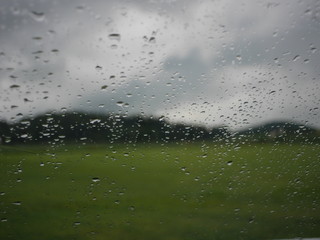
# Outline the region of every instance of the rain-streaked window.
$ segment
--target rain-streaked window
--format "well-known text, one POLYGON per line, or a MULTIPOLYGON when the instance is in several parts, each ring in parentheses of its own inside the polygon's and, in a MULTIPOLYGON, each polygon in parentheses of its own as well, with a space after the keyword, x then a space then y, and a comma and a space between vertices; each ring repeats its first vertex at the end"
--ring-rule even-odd
POLYGON ((202 239, 320 239, 320 2, 315 0, 274 1, 188 0, 91 1, 3 0, 0 4, 0 239, 202 239))

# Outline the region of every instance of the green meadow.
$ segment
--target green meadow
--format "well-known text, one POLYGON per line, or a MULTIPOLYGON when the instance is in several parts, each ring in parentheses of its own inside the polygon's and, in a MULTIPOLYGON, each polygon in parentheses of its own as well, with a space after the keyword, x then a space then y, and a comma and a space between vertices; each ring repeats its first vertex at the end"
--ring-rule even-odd
POLYGON ((315 144, 258 144, 246 145, 200 143, 140 144, 101 144, 53 146, 33 145, 0 146, 0 239, 50 239, 54 240, 67 239, 147 239, 160 240, 263 239, 273 239, 303 237, 320 237, 320 146, 315 144))

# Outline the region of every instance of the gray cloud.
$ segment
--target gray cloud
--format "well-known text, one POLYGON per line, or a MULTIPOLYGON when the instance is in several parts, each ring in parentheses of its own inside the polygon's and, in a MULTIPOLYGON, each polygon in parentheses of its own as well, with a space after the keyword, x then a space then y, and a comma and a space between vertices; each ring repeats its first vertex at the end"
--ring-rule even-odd
POLYGON ((226 124, 235 129, 273 119, 285 119, 299 121, 320 127, 320 113, 318 107, 320 102, 319 69, 320 56, 319 51, 320 5, 318 1, 274 1, 270 2, 221 0, 217 1, 79 1, 4 1, 1 12, 0 57, 0 117, 6 119, 13 119, 20 113, 27 115, 62 109, 90 111, 129 113, 143 113, 157 116, 164 115, 173 121, 182 121, 213 125, 226 124), (120 34, 119 40, 111 37, 113 33, 120 34))

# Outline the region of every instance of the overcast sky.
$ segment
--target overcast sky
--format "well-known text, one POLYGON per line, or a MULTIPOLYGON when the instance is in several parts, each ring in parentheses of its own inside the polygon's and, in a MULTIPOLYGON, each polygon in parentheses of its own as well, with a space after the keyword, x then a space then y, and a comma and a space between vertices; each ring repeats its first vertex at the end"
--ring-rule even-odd
POLYGON ((273 120, 289 120, 320 127, 320 1, 263 1, 251 0, 183 1, 176 0, 102 1, 2 0, 0 10, 0 118, 10 121, 50 111, 71 111, 76 110, 106 113, 146 114, 158 117, 163 116, 172 121, 179 121, 210 126, 226 125, 235 130, 273 120))

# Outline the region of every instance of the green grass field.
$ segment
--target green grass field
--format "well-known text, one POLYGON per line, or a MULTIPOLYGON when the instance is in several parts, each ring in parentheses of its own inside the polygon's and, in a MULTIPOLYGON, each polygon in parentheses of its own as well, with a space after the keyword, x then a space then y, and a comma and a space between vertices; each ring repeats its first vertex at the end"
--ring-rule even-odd
POLYGON ((67 145, 54 148, 49 146, 18 146, 12 147, 0 146, 0 239, 136 239, 201 240, 210 239, 271 239, 301 237, 320 237, 320 145, 262 145, 221 145, 209 143, 162 144, 112 145, 67 145))

